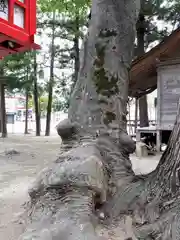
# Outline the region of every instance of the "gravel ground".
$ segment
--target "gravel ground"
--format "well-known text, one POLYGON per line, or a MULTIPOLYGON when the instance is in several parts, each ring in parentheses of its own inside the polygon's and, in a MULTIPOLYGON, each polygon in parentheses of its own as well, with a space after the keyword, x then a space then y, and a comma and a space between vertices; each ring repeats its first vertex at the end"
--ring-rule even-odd
MULTIPOLYGON (((0 172, 0 239, 5 240, 17 240, 19 236, 23 230, 23 223, 19 216, 23 213, 24 209, 24 204, 29 200, 28 196, 27 191, 31 183, 36 176, 37 173, 49 163, 53 161, 57 158, 59 152, 61 139, 57 136, 49 137, 36 137, 29 135, 31 136, 9 136, 6 140, 0 139, 0 165, 1 163, 0 172), (9 152, 14 149, 18 152, 11 154, 6 154, 9 152)), ((134 156, 131 157, 132 161, 133 167, 136 173, 146 173, 152 171, 156 166, 158 162, 159 156, 143 159, 139 159, 134 156)))
POLYGON ((45 166, 49 163, 56 159, 60 146, 60 140, 59 136, 51 137, 15 136, 11 136, 4 140, 0 138, 0 165, 1 163, 0 172, 0 239, 5 240, 17 240, 20 234, 23 230, 23 223, 19 220, 19 216, 23 213, 24 209, 24 203, 28 201, 28 196, 27 192, 30 185, 33 180, 38 172, 45 166), (12 149, 16 150, 20 154, 7 154, 8 150, 10 153, 12 149))

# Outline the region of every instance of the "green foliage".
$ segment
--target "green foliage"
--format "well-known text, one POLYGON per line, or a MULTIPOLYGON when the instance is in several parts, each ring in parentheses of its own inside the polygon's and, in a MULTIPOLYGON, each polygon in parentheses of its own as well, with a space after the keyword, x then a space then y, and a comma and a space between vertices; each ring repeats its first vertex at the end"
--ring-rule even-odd
MULTIPOLYGON (((57 68, 63 71, 63 69, 71 69, 73 72, 73 66, 77 53, 76 49, 74 47, 74 39, 77 35, 79 39, 83 37, 84 33, 83 28, 87 22, 87 13, 90 9, 91 1, 87 0, 39 0, 39 9, 49 18, 40 24, 46 28, 52 28, 52 12, 55 11, 60 16, 56 18, 55 24, 56 26, 56 37, 67 42, 68 43, 64 46, 58 43, 55 47, 55 51, 56 55, 55 59, 57 68), (78 23, 79 25, 77 30, 76 20, 78 16, 78 23)), ((179 13, 180 11, 180 1, 176 0, 169 2, 165 0, 142 0, 142 5, 143 13, 145 16, 146 25, 145 42, 145 49, 149 49, 150 44, 156 41, 160 42, 162 39, 170 33, 170 30, 165 26, 160 29, 159 24, 157 20, 162 20, 166 23, 170 23, 175 29, 178 21, 180 21, 179 13)), ((55 74, 55 82, 54 86, 55 90, 55 94, 60 96, 58 102, 68 102, 69 97, 70 93, 69 86, 74 84, 70 81, 66 79, 72 76, 72 82, 73 80, 74 73, 72 73, 68 76, 64 76, 60 74, 55 74)), ((62 104, 62 106, 68 106, 68 104, 62 104)), ((51 34, 48 35, 51 37, 51 34)))
MULTIPOLYGON (((87 13, 89 10, 90 4, 90 0, 78 0, 70 1, 66 0, 56 1, 50 0, 52 1, 44 0, 46 1, 39 0, 39 8, 43 13, 41 13, 41 17, 38 22, 38 26, 41 28, 41 32, 47 34, 51 43, 49 45, 49 52, 44 53, 44 66, 51 71, 52 67, 52 63, 50 60, 49 56, 52 56, 52 49, 54 52, 54 63, 53 72, 54 70, 53 79, 53 87, 55 96, 59 95, 60 101, 64 104, 59 108, 64 109, 69 106, 68 105, 71 89, 71 87, 76 80, 75 70, 77 74, 77 69, 75 69, 75 62, 78 58, 79 50, 79 40, 84 37, 84 28, 87 24, 87 13), (55 27, 55 40, 52 47, 52 37, 53 39, 52 31, 54 25, 55 27), (53 19, 53 13, 55 10, 56 15, 53 19), (56 72, 58 68, 59 73, 56 72)), ((47 83, 46 85, 48 90, 49 83, 47 83)))
POLYGON ((160 10, 165 2, 164 0, 141 0, 142 3, 141 4, 142 13, 146 16, 151 16, 149 17, 156 16, 158 15, 160 10))
POLYGON ((28 76, 29 75, 28 70, 30 62, 29 54, 27 53, 20 53, 18 54, 10 55, 5 58, 1 62, 1 67, 3 68, 3 72, 6 80, 7 88, 10 91, 21 91, 31 85, 32 83, 28 76))
POLYGON ((62 99, 59 100, 57 97, 54 97, 54 99, 52 103, 53 112, 54 111, 56 112, 59 111, 67 112, 67 111, 69 107, 69 97, 62 99))
MULTIPOLYGON (((48 102, 48 97, 45 95, 43 95, 39 97, 39 108, 40 106, 41 115, 43 114, 44 116, 47 108, 48 102)), ((34 110, 35 108, 34 103, 34 99, 32 98, 30 98, 28 104, 29 108, 32 108, 34 110)))
POLYGON ((56 10, 57 11, 61 13, 64 13, 69 16, 73 17, 76 15, 77 11, 82 15, 82 14, 86 14, 87 10, 90 6, 91 1, 89 0, 58 0, 60 1, 54 0, 39 0, 39 5, 42 12, 51 12, 56 10))
MULTIPOLYGON (((141 14, 145 17, 144 21, 139 23, 145 28, 145 46, 144 46, 146 50, 149 49, 149 46, 153 46, 152 43, 157 42, 155 43, 162 41, 163 38, 169 35, 172 31, 176 29, 180 21, 180 17, 179 13, 180 9, 180 1, 176 0, 171 2, 167 2, 166 0, 144 0, 146 1, 141 0, 142 4, 141 5, 141 14)), ((138 54, 136 50, 137 50, 135 45, 135 56, 139 55, 138 54)))

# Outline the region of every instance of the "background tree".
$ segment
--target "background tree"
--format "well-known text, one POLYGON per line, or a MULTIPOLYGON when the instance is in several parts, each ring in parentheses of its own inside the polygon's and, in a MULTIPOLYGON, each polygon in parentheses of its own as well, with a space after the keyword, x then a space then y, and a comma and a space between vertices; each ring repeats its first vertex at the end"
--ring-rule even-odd
MULTIPOLYGON (((71 91, 77 79, 79 68, 79 49, 80 41, 83 36, 84 27, 87 23, 87 13, 89 5, 89 1, 75 1, 71 3, 68 1, 64 1, 56 3, 54 1, 44 2, 40 1, 40 5, 41 9, 44 13, 44 18, 39 22, 39 26, 43 26, 48 33, 47 34, 51 40, 51 43, 49 43, 50 55, 50 62, 48 56, 45 56, 46 60, 44 66, 45 67, 49 68, 49 72, 48 91, 49 99, 47 109, 46 130, 45 135, 50 135, 50 126, 52 102, 54 92, 57 91, 61 92, 66 90, 66 93, 63 92, 61 96, 62 101, 68 103, 69 99, 67 97, 71 91)), ((63 104, 64 108, 68 104, 63 104)))
POLYGON ((39 101, 38 84, 38 72, 37 57, 37 53, 35 52, 32 53, 33 59, 33 73, 31 74, 31 78, 33 82, 33 91, 34 103, 35 111, 36 127, 36 136, 40 136, 41 131, 40 116, 39 101))
POLYGON ((50 126, 51 120, 52 102, 53 94, 54 76, 54 72, 55 54, 55 32, 56 28, 55 24, 56 18, 56 13, 57 12, 53 11, 52 16, 52 24, 51 22, 52 27, 52 31, 50 53, 50 76, 48 86, 48 103, 47 108, 46 125, 45 136, 49 136, 50 134, 50 126))
MULTIPOLYGON (((23 53, 19 54, 6 57, 2 62, 1 60, 1 65, 3 70, 4 80, 4 85, 1 90, 2 90, 1 98, 2 98, 1 104, 2 104, 1 108, 3 113, 2 112, 3 126, 3 130, 2 134, 4 137, 7 136, 6 119, 5 98, 5 91, 12 92, 10 93, 21 92, 27 92, 31 83, 29 82, 27 68, 28 68, 30 59, 28 58, 28 54, 26 53, 23 53)), ((27 122, 26 121, 25 128, 25 132, 27 132, 26 130, 27 126, 27 122)))
POLYGON ((37 53, 35 52, 28 52, 26 53, 9 56, 8 58, 5 58, 6 66, 7 70, 8 78, 7 84, 9 91, 25 93, 24 94, 26 97, 26 106, 25 127, 25 131, 27 134, 27 129, 28 111, 27 107, 28 107, 29 96, 32 92, 33 93, 35 105, 36 130, 36 136, 40 136, 40 115, 38 105, 39 105, 38 96, 38 82, 37 84, 38 68, 36 58, 37 53))

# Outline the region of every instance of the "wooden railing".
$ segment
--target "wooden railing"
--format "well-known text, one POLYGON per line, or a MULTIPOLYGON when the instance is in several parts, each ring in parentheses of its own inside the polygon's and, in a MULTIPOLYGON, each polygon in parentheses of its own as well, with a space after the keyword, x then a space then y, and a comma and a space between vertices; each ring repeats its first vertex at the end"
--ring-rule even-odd
MULTIPOLYGON (((127 120, 127 131, 129 135, 134 136, 136 135, 135 130, 135 120, 127 120)), ((149 120, 149 125, 152 126, 156 126, 156 120, 149 120)), ((138 120, 137 125, 137 127, 140 127, 140 123, 138 120)))

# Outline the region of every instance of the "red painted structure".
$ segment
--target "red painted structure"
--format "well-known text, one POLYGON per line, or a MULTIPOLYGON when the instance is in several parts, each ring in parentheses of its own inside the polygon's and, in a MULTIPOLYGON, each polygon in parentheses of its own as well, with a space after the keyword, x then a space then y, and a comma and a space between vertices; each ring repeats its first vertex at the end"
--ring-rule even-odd
POLYGON ((13 54, 19 52, 23 52, 27 50, 34 49, 40 49, 40 46, 34 43, 34 35, 36 32, 36 0, 0 0, 0 57, 2 58, 10 54, 13 54), (23 14, 23 26, 18 26, 17 21, 17 17, 15 14, 20 10, 23 14), (1 6, 5 6, 4 8, 1 6))

